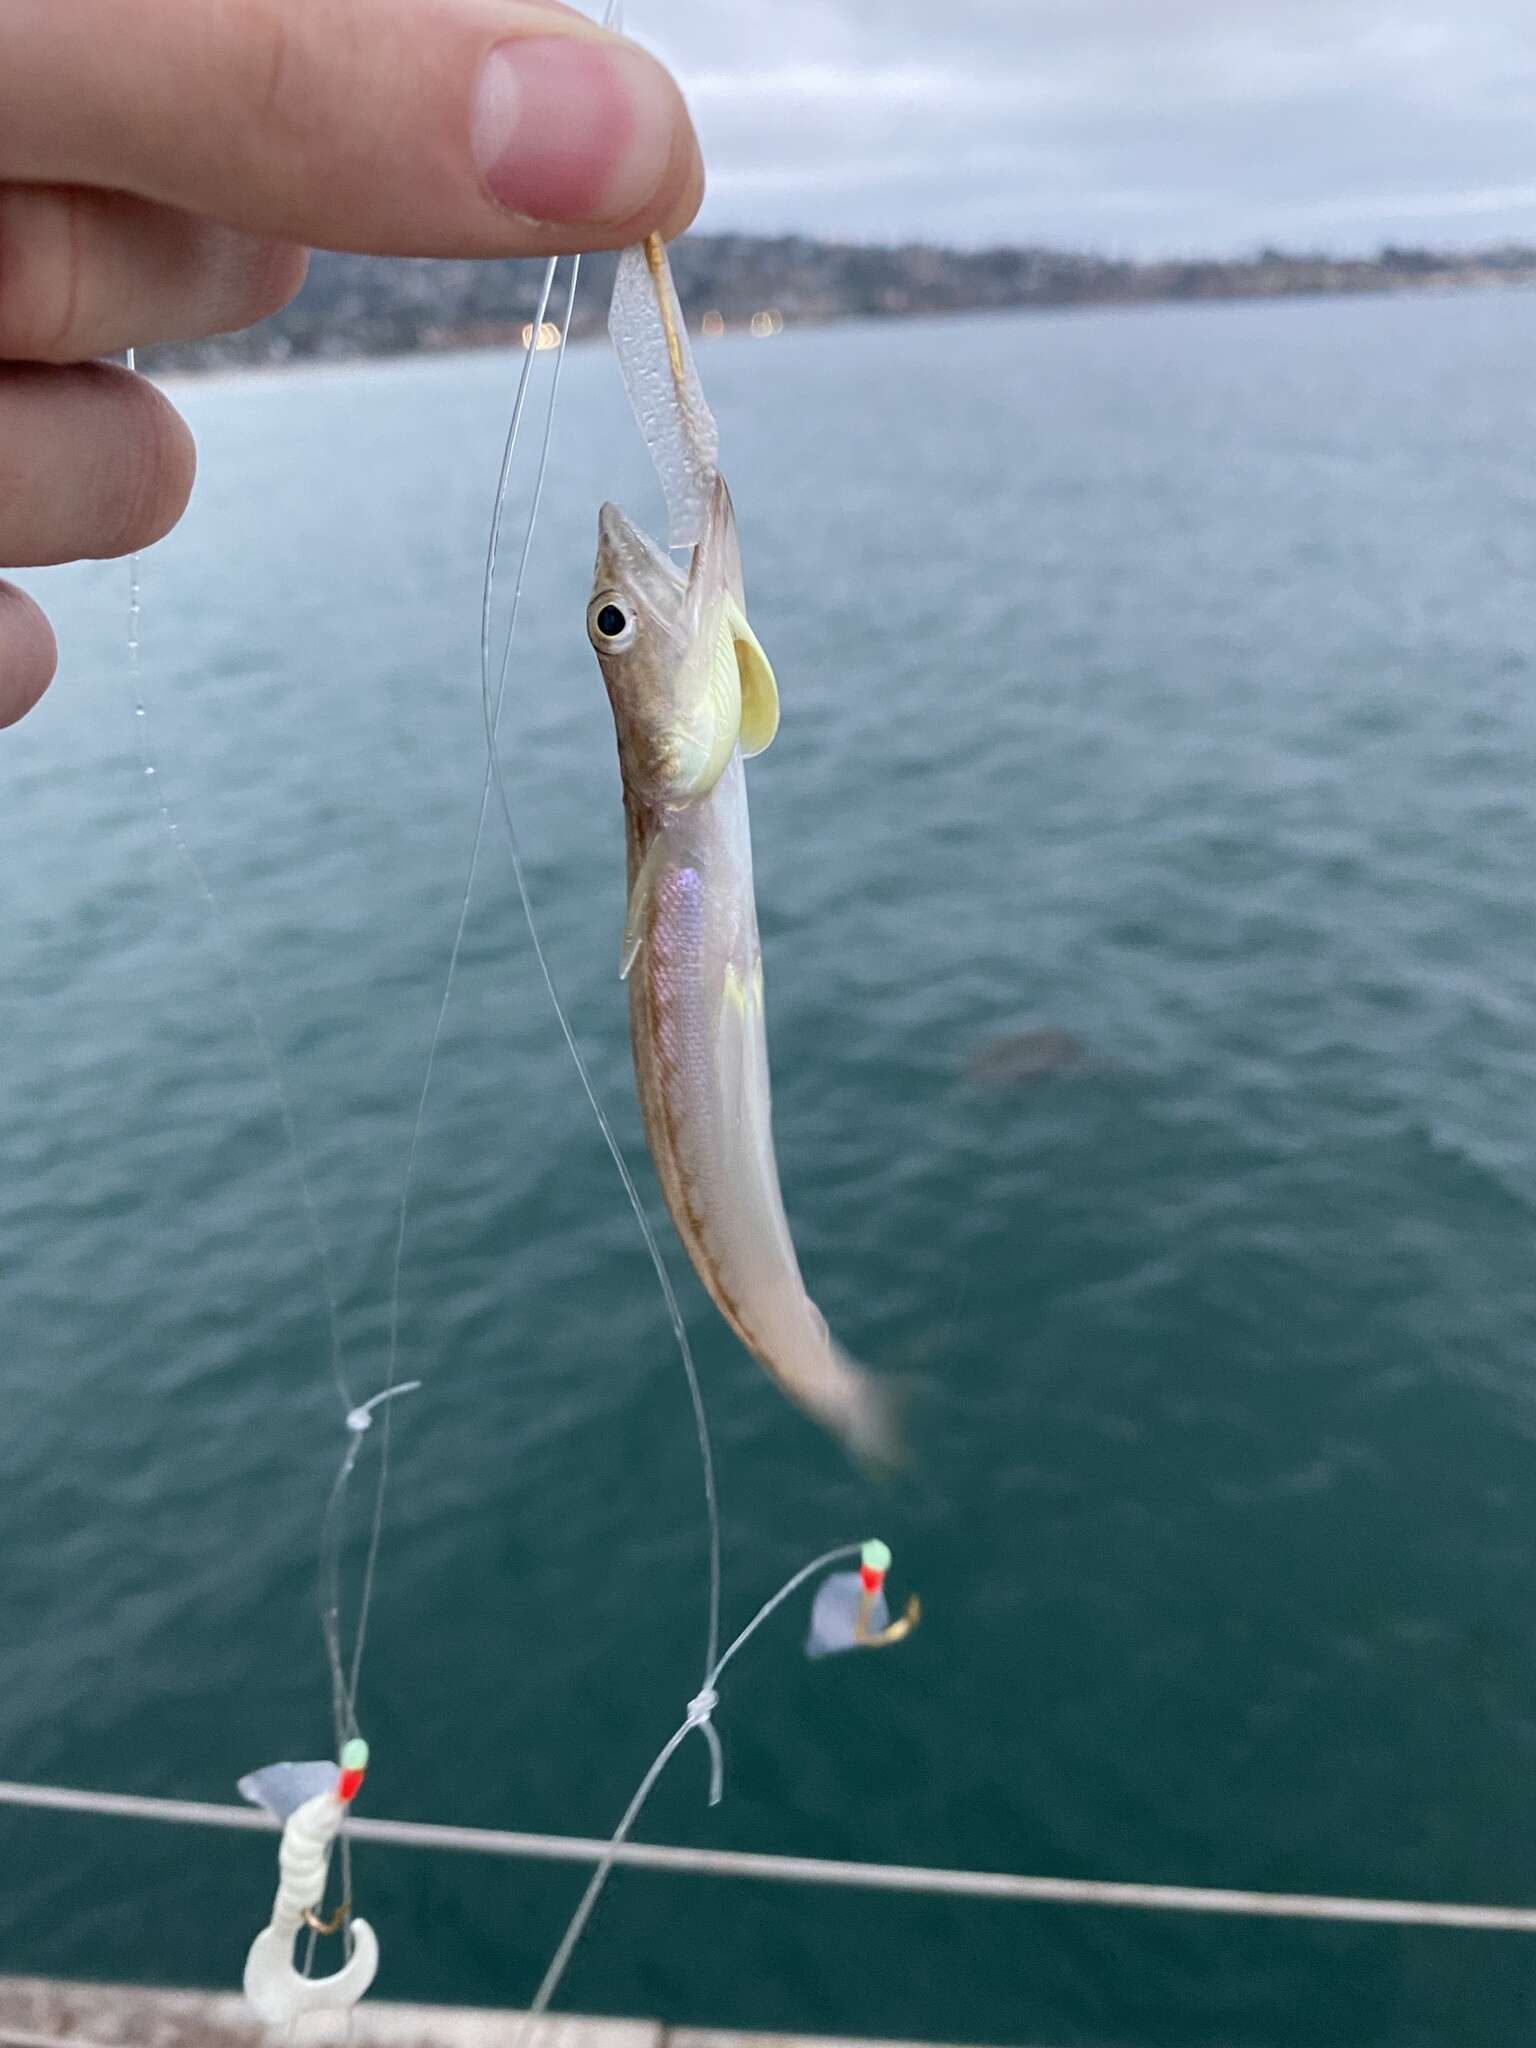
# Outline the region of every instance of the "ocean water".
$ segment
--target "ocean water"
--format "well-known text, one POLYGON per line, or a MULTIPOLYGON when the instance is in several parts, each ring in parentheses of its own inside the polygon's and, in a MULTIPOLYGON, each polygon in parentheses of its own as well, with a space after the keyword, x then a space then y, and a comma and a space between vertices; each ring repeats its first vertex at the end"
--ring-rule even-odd
MULTIPOLYGON (((800 1605, 763 1630, 723 1688, 728 1798, 711 1813, 701 1746, 684 1747, 641 1824, 652 1839, 1104 1877, 1481 1900, 1536 1900, 1536 704, 1536 298, 1508 294, 846 327, 715 345, 703 358, 740 516, 754 621, 780 672, 785 723, 751 776, 782 1172, 809 1282, 850 1349, 915 1384, 913 1474, 874 1491, 744 1358, 673 1254, 716 1431, 730 1626, 818 1549, 878 1528, 928 1616, 899 1652, 808 1664, 800 1605), (1072 1033, 1081 1069, 999 1088, 966 1077, 979 1051, 1028 1028, 1072 1033)), ((314 1259, 241 980, 274 1047, 329 1244, 353 1390, 383 1383, 394 1207, 484 773, 476 658, 480 559, 513 366, 486 356, 183 387, 203 466, 193 513, 144 566, 145 777, 126 658, 121 564, 32 577, 59 622, 65 672, 37 714, 0 739, 0 1776, 218 1799, 256 1762, 326 1749, 327 1690, 314 1604, 317 1519, 343 1438, 314 1259), (160 791, 219 902, 218 928, 156 809, 160 791)), ((705 1578, 698 1454, 657 1288, 553 1025, 495 840, 484 862, 429 1104, 404 1265, 395 1467, 363 1688, 371 1813, 604 1834, 699 1680, 705 1578)), ((1530 2032, 1536 1949, 1514 1936, 1257 1923, 862 1896, 619 1872, 569 1973, 565 2006, 693 2021, 1095 2048, 1512 2045, 1530 2032)), ((655 494, 610 362, 595 348, 572 355, 504 728, 508 775, 553 964, 625 1145, 643 1168, 617 965, 624 884, 612 728, 582 625, 598 501, 652 514, 655 494)), ((0 1810, 0 1969, 230 1984, 271 1897, 271 1840, 0 1810)), ((362 1849, 356 1899, 382 1933, 380 1996, 525 2003, 583 1881, 575 1869, 362 1849)))

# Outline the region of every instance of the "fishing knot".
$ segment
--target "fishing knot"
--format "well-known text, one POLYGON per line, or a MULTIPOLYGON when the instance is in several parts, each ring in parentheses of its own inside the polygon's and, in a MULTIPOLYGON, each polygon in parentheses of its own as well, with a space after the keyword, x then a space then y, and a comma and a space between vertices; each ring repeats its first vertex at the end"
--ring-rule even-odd
POLYGON ((686 1713, 686 1726, 691 1729, 707 1727, 711 1722, 712 1716, 719 1703, 719 1696, 714 1688, 706 1686, 688 1702, 686 1713))
POLYGON ((713 1686, 706 1684, 687 1704, 683 1731, 698 1729, 704 1737, 710 1756, 709 1805, 718 1805, 723 1795, 723 1755, 719 1735, 713 1724, 712 1716, 719 1704, 719 1696, 713 1686))
POLYGON ((418 1379, 395 1384, 386 1388, 363 1403, 350 1409, 345 1417, 345 1426, 354 1436, 360 1436, 372 1427, 373 1411, 382 1404, 396 1397, 419 1389, 422 1384, 418 1379))

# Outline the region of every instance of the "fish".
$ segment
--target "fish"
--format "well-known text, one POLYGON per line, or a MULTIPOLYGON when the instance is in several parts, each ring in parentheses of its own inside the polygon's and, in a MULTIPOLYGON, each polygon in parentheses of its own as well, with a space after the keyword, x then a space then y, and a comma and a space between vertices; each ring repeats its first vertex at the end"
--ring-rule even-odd
POLYGON ((1086 1048, 1071 1034, 1057 1028, 1022 1030, 987 1042, 970 1056, 965 1065, 965 1078, 981 1087, 1003 1087, 1032 1083, 1059 1074, 1089 1072, 1090 1064, 1086 1048))
POLYGON ((626 826, 628 897, 619 970, 627 982, 634 1070, 647 1142, 670 1216, 698 1276, 727 1324, 782 1391, 865 1462, 886 1469, 902 1461, 890 1391, 838 1346, 805 1286, 784 1208, 773 1143, 762 958, 755 903, 745 761, 770 745, 780 720, 777 679, 746 614, 735 516, 725 481, 717 472, 686 574, 612 503, 602 506, 587 627, 613 712, 626 826))

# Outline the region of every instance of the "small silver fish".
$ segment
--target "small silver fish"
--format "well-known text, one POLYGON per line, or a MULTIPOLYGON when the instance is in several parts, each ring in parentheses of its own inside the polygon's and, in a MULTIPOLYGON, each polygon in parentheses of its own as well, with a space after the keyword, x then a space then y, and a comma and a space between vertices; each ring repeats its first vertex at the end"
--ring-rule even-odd
POLYGON ((626 816, 629 894, 620 969, 629 982, 631 1031, 638 1091, 647 1137, 668 1209, 696 1271, 728 1324, 786 1394, 869 1461, 896 1462, 896 1436, 886 1393, 836 1345, 804 1285, 783 1207, 773 1146, 762 978, 743 757, 763 751, 778 728, 778 695, 772 669, 746 617, 734 513, 718 474, 687 577, 612 504, 603 506, 588 628, 614 713, 626 816))

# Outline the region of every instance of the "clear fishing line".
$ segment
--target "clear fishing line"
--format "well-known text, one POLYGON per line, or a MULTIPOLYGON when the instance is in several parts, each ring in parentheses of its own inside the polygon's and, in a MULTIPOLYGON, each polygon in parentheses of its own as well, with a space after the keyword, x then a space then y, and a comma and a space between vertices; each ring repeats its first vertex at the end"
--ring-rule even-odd
MULTIPOLYGON (((145 696, 142 638, 142 561, 137 550, 128 561, 127 651, 139 758, 143 776, 165 831, 185 866, 202 901, 209 928, 229 968, 239 1004, 245 1016, 279 1118, 293 1181, 304 1216, 315 1271, 326 1314, 330 1372, 345 1411, 354 1405, 346 1373, 334 1265, 300 1143, 290 1098, 237 944, 229 928, 207 874, 180 829, 169 802, 149 743, 150 724, 145 696)), ((136 350, 125 351, 125 368, 136 372, 136 350)))
MULTIPOLYGON (((391 1397, 399 1386, 400 1326, 404 1254, 421 1143, 430 1093, 465 939, 490 798, 491 778, 489 764, 483 781, 476 824, 441 996, 437 1007, 411 1129, 397 1208, 391 1267, 386 1368, 379 1459, 348 1692, 355 1700, 382 1542, 392 1440, 391 1397)), ((527 406, 539 332, 545 319, 559 261, 553 257, 545 265, 532 323, 529 346, 519 375, 503 456, 502 475, 508 474, 527 406)), ((490 545, 493 558, 500 527, 502 495, 498 493, 490 545)), ((487 626, 482 618, 482 669, 487 626)))
MULTIPOLYGON (((318 1540, 317 1601, 327 1668, 336 1755, 358 1734, 355 1708, 362 1614, 349 1672, 342 1645, 341 1561, 348 1487, 375 1410, 418 1383, 394 1383, 362 1404, 356 1403, 347 1368, 334 1263, 298 1131, 289 1092, 241 950, 206 871, 179 826, 150 743, 151 726, 144 685, 142 562, 136 550, 128 562, 127 652, 140 768, 163 828, 189 874, 204 911, 206 924, 223 958, 277 1114, 325 1314, 329 1371, 344 1417, 347 1438, 321 1517, 318 1540)), ((350 1848, 344 1833, 341 1838, 342 1898, 351 1898, 350 1848)), ((309 1975, 317 1940, 311 1929, 303 1973, 309 1975)), ((125 350, 125 367, 136 373, 136 350, 125 350)))
POLYGON ((763 1625, 802 1585, 824 1568, 861 1555, 867 1546, 856 1542, 827 1551, 796 1571, 763 1605, 706 1672, 704 1685, 688 1706, 685 1716, 657 1753, 636 1788, 582 1894, 513 2039, 512 2048, 522 2048, 534 2023, 544 2014, 557 1991, 614 1866, 615 1853, 628 1838, 658 1780, 691 1731, 697 1727, 710 1740, 712 1766, 710 1804, 718 1804, 721 1794, 719 1742, 710 1718, 719 1703, 718 1684, 727 1667, 763 1625))

